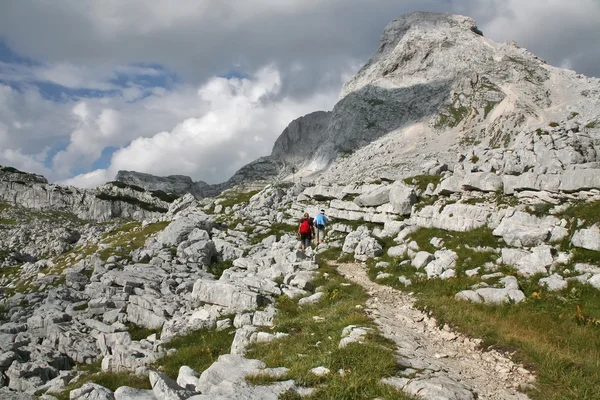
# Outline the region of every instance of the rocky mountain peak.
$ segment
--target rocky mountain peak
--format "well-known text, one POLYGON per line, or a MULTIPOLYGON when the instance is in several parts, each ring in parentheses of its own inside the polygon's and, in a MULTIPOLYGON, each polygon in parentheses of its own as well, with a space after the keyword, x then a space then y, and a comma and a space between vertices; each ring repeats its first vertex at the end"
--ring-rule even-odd
POLYGON ((387 25, 380 39, 379 47, 372 58, 342 89, 341 97, 358 90, 366 85, 396 72, 403 72, 403 75, 411 75, 418 71, 424 72, 433 65, 431 57, 435 51, 441 52, 458 45, 473 45, 480 41, 481 36, 474 31, 476 23, 472 18, 460 15, 422 12, 416 12, 403 15, 395 19, 387 25), (414 68, 409 68, 411 63, 414 68))
POLYGON ((172 175, 162 177, 140 172, 119 170, 114 180, 130 185, 135 185, 151 191, 159 190, 168 193, 172 193, 180 196, 189 193, 198 198, 213 196, 219 193, 219 190, 203 181, 194 182, 189 176, 179 175, 172 175))

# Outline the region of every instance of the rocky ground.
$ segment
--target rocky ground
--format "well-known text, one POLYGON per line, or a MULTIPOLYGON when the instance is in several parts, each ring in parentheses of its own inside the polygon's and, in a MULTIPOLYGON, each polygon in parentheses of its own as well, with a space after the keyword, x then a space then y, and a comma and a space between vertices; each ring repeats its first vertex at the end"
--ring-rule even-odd
MULTIPOLYGON (((346 324, 335 334, 340 342, 364 343, 373 328, 395 343, 388 351, 397 353, 395 371, 377 377, 384 385, 424 398, 489 398, 494 399, 527 398, 518 392, 536 384, 534 375, 496 351, 480 351, 479 340, 458 334, 445 325, 437 326, 436 319, 413 308, 411 296, 367 280, 367 275, 378 282, 408 287, 434 282, 468 282, 468 286, 454 283, 457 301, 513 305, 529 301, 523 287, 532 282, 560 294, 574 284, 596 285, 600 271, 589 257, 597 252, 595 209, 600 197, 594 190, 567 195, 538 192, 507 196, 470 189, 455 193, 445 191, 440 175, 423 175, 401 181, 361 183, 345 186, 274 186, 246 194, 233 191, 199 202, 190 195, 176 200, 159 220, 106 224, 72 222, 78 233, 67 240, 62 232, 36 236, 35 246, 14 244, 14 249, 38 259, 12 267, 19 259, 12 256, 3 268, 5 322, 1 326, 4 395, 26 393, 63 398, 66 389, 72 398, 128 399, 133 398, 233 398, 243 392, 247 398, 275 398, 283 392, 319 396, 284 359, 277 366, 243 357, 248 350, 287 340, 297 334, 276 319, 282 296, 300 307, 328 307, 347 289, 344 282, 329 290, 319 257, 340 259, 340 272, 367 289, 366 314, 375 320, 376 326, 346 324), (212 354, 215 364, 198 371, 182 363, 176 375, 162 373, 165 360, 179 353, 171 341, 200 330, 232 333, 229 350, 212 354), (297 218, 305 211, 313 213, 324 207, 331 220, 327 243, 314 251, 299 252, 295 231, 297 218), (111 390, 93 384, 94 377, 85 371, 85 364, 98 365, 101 374, 128 373, 150 377, 139 388, 115 387, 111 390), (249 384, 243 377, 261 375, 262 384, 249 384), (133 332, 146 328, 142 337, 133 332), (47 243, 69 243, 61 247, 47 243)), ((325 360, 307 368, 327 382, 331 367, 325 360)), ((16 218, 26 210, 5 205, 1 218, 16 218)), ((11 237, 26 228, 5 224, 11 237)))
POLYGON ((0 166, 0 398, 143 399, 282 398, 405 398, 412 394, 426 399, 521 398, 552 399, 598 397, 600 352, 600 162, 599 81, 550 66, 513 43, 497 44, 480 35, 468 17, 415 13, 394 20, 385 30, 378 52, 345 87, 342 98, 331 113, 314 113, 293 122, 277 141, 271 155, 245 166, 225 184, 209 188, 199 182, 195 195, 202 197, 245 182, 214 197, 197 200, 191 193, 180 197, 164 192, 196 185, 184 176, 159 179, 133 173, 91 191, 49 184, 43 177, 0 166), (322 208, 330 218, 326 244, 301 253, 295 232, 298 218, 306 212, 316 215, 322 208), (499 346, 507 352, 491 351, 488 346, 499 346), (333 263, 349 278, 340 276, 333 263))

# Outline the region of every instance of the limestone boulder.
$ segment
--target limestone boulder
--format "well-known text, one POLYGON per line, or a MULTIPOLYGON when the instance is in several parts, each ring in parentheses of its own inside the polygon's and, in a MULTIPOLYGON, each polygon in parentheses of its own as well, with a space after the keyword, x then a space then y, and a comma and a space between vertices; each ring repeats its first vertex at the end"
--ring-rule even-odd
POLYGON ((582 229, 575 232, 571 241, 573 246, 583 248, 589 250, 600 251, 600 229, 596 224, 594 226, 588 229, 582 229))
POLYGON ((359 242, 355 249, 354 254, 354 258, 358 260, 365 261, 368 259, 378 257, 383 254, 383 248, 375 238, 371 237, 366 237, 359 242))
POLYGON ((362 207, 376 207, 390 202, 390 197, 389 197, 391 186, 389 185, 383 185, 364 193, 360 195, 354 199, 354 203, 362 207))
POLYGON ((395 212, 401 215, 411 215, 412 206, 417 202, 417 197, 413 187, 408 186, 400 181, 395 181, 391 186, 389 192, 389 201, 392 206, 395 212))

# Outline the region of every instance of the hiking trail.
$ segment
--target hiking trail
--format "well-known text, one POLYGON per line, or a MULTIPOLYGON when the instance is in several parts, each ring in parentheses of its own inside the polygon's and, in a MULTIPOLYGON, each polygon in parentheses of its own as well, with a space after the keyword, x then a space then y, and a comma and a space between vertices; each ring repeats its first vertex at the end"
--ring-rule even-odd
POLYGON ((412 379, 400 378, 391 378, 395 386, 402 387, 405 392, 426 399, 457 399, 525 400, 529 397, 517 391, 519 387, 527 387, 536 381, 534 376, 528 371, 502 354, 494 350, 484 351, 480 349, 481 339, 473 339, 452 331, 448 326, 439 328, 435 319, 414 307, 414 297, 393 288, 372 282, 368 277, 364 265, 353 263, 337 264, 338 271, 348 279, 362 286, 369 296, 366 312, 373 318, 383 335, 397 345, 396 353, 399 364, 407 368, 406 373, 413 372, 412 379))

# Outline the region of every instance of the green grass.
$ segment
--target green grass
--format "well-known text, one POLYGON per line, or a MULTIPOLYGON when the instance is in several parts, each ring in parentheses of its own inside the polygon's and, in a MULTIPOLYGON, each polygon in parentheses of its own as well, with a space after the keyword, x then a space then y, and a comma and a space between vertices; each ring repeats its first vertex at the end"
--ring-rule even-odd
POLYGON ((550 214, 550 210, 554 209, 554 205, 550 203, 537 203, 527 207, 527 212, 534 215, 538 217, 542 217, 547 216, 550 214))
POLYGON ((589 122, 589 123, 585 125, 585 128, 592 129, 598 126, 600 126, 600 120, 594 120, 596 121, 589 122))
POLYGON ((441 182, 441 176, 437 175, 418 175, 416 176, 410 177, 403 180, 405 184, 414 186, 418 189, 424 191, 431 182, 436 186, 441 182))
POLYGON ((132 339, 139 341, 146 338, 152 334, 156 334, 158 339, 160 335, 161 329, 151 329, 147 328, 131 323, 126 323, 127 329, 132 339))
POLYGON ((268 230, 262 233, 254 235, 250 239, 250 243, 254 245, 259 243, 266 238, 272 235, 274 235, 280 238, 286 234, 295 234, 297 231, 297 225, 291 225, 284 223, 274 223, 268 226, 268 230))
POLYGON ((0 225, 16 225, 17 223, 18 222, 14 219, 2 218, 0 218, 0 225))
POLYGON ((346 225, 350 227, 354 230, 355 230, 362 226, 366 226, 369 229, 373 229, 379 227, 379 228, 383 228, 383 223, 370 222, 366 221, 362 218, 361 218, 357 220, 349 220, 338 218, 336 218, 335 221, 330 221, 330 223, 335 222, 333 223, 338 223, 346 225))
POLYGON ((435 128, 439 129, 442 128, 452 128, 458 126, 463 119, 469 114, 471 108, 464 106, 455 107, 450 105, 439 117, 439 118, 435 124, 435 128))
MULTIPOLYGON (((278 313, 273 331, 286 332, 290 335, 269 343, 255 344, 250 348, 247 357, 261 359, 270 367, 286 367, 290 369, 289 373, 281 379, 293 379, 300 385, 316 388, 315 392, 306 399, 407 399, 408 397, 390 387, 380 383, 381 378, 395 375, 399 371, 393 356, 394 346, 374 331, 366 340, 364 344, 352 344, 343 349, 337 349, 343 328, 351 324, 374 328, 374 324, 357 305, 364 305, 367 297, 361 287, 347 282, 321 258, 319 263, 321 267, 320 272, 328 272, 329 279, 321 278, 316 281, 316 285, 323 285, 325 295, 323 300, 315 305, 299 307, 296 302, 283 295, 277 302, 278 313), (318 366, 323 366, 332 370, 329 375, 322 377, 314 376, 309 370, 318 366), (336 372, 342 368, 346 373, 342 377, 336 372), (314 321, 313 316, 325 318, 320 322, 314 321)), ((261 375, 247 378, 251 383, 260 384, 270 383, 272 379, 261 375)))
POLYGON ((12 206, 6 202, 0 201, 0 212, 1 212, 7 209, 12 208, 12 206))
POLYGON ((551 127, 558 127, 560 124, 556 122, 550 122, 549 125, 551 127))
POLYGON ((2 166, 4 167, 0 167, 0 171, 10 173, 24 174, 28 174, 28 173, 21 171, 13 167, 7 166, 2 166))
POLYGON ((148 377, 142 376, 137 376, 133 373, 128 371, 118 372, 101 372, 101 362, 100 360, 91 364, 81 364, 79 369, 86 374, 79 380, 75 383, 68 385, 66 390, 58 394, 52 394, 59 400, 70 400, 70 391, 80 388, 86 383, 95 383, 114 391, 122 386, 127 386, 142 389, 152 389, 148 377))
POLYGON ((137 206, 147 211, 154 212, 165 213, 169 209, 146 202, 134 197, 125 194, 121 194, 115 195, 104 193, 98 193, 95 197, 101 200, 114 201, 120 201, 137 206))
POLYGON ((111 181, 113 182, 109 182, 106 184, 111 185, 122 189, 126 189, 128 188, 138 192, 143 192, 147 191, 143 188, 139 186, 131 184, 129 184, 119 181, 111 181))
MULTIPOLYGON (((476 304, 454 300, 455 294, 481 281, 477 277, 469 278, 461 274, 456 278, 445 280, 420 278, 413 267, 398 268, 397 260, 392 260, 391 265, 384 269, 374 269, 375 260, 368 263, 370 279, 374 279, 378 271, 390 273, 394 276, 378 282, 415 293, 418 307, 431 312, 441 325, 445 323, 470 336, 483 338, 485 347, 492 346, 515 354, 514 359, 537 373, 537 385, 527 394, 533 399, 597 399, 600 386, 600 292, 590 286, 571 281, 567 289, 555 294, 548 292, 537 284, 539 276, 527 280, 519 278, 521 288, 527 296, 527 301, 514 305, 495 306, 476 304), (410 278, 414 284, 406 288, 396 278, 401 275, 410 278)), ((496 240, 489 230, 482 228, 471 232, 455 233, 432 229, 422 229, 411 235, 424 251, 434 251, 428 241, 434 236, 444 238, 446 247, 456 251, 459 256, 457 271, 479 266, 498 256, 487 252, 480 253, 464 248, 463 244, 474 246, 492 246, 496 240)), ((591 262, 600 263, 600 253, 574 249, 575 259, 571 262, 591 262)), ((504 267, 500 270, 506 274, 515 274, 511 269, 504 267)))
POLYGON ((496 106, 497 104, 498 106, 499 102, 491 102, 487 101, 485 106, 484 109, 484 119, 488 117, 488 116, 496 106))
POLYGON ((580 201, 573 204, 563 212, 556 214, 557 218, 568 218, 572 220, 577 219, 577 228, 587 228, 595 224, 600 223, 600 201, 590 202, 580 201))
MULTIPOLYGON (((176 349, 176 353, 159 358, 150 368, 160 370, 173 379, 177 378, 180 366, 187 365, 200 374, 206 369, 221 355, 229 352, 233 338, 234 329, 221 331, 202 329, 173 339, 164 345, 165 348, 176 349)), ((68 386, 67 390, 55 396, 60 400, 68 400, 70 391, 80 387, 89 382, 97 383, 113 391, 122 386, 128 386, 143 389, 151 389, 148 377, 140 377, 130 372, 102 372, 100 368, 101 360, 88 365, 80 365, 79 369, 85 373, 84 377, 77 382, 68 386)), ((138 332, 144 338, 143 328, 134 327, 134 333, 138 332)))
POLYGON ((220 355, 229 353, 234 336, 235 329, 231 329, 220 331, 206 329, 195 331, 173 339, 164 345, 165 348, 173 349, 177 349, 176 353, 161 358, 155 363, 154 367, 162 371, 173 379, 176 379, 181 366, 185 364, 200 374, 210 366, 220 355))
POLYGON ((161 200, 168 203, 172 203, 180 197, 174 194, 169 194, 161 190, 155 190, 150 192, 152 196, 161 200))
POLYGON ((224 208, 229 207, 249 201, 251 197, 261 191, 255 190, 253 191, 245 192, 241 193, 237 193, 230 195, 229 193, 220 195, 219 198, 225 199, 219 203, 224 208))
POLYGON ((233 267, 233 261, 231 260, 225 260, 220 262, 219 262, 212 265, 208 267, 208 272, 214 275, 216 279, 219 279, 224 271, 229 268, 233 267))
POLYGON ((111 246, 104 249, 100 252, 100 258, 106 261, 110 256, 115 255, 123 257, 128 257, 131 252, 142 247, 150 236, 165 229, 170 222, 168 221, 150 224, 143 228, 141 227, 141 223, 136 221, 125 224, 112 231, 105 234, 101 243, 110 244, 111 246))

